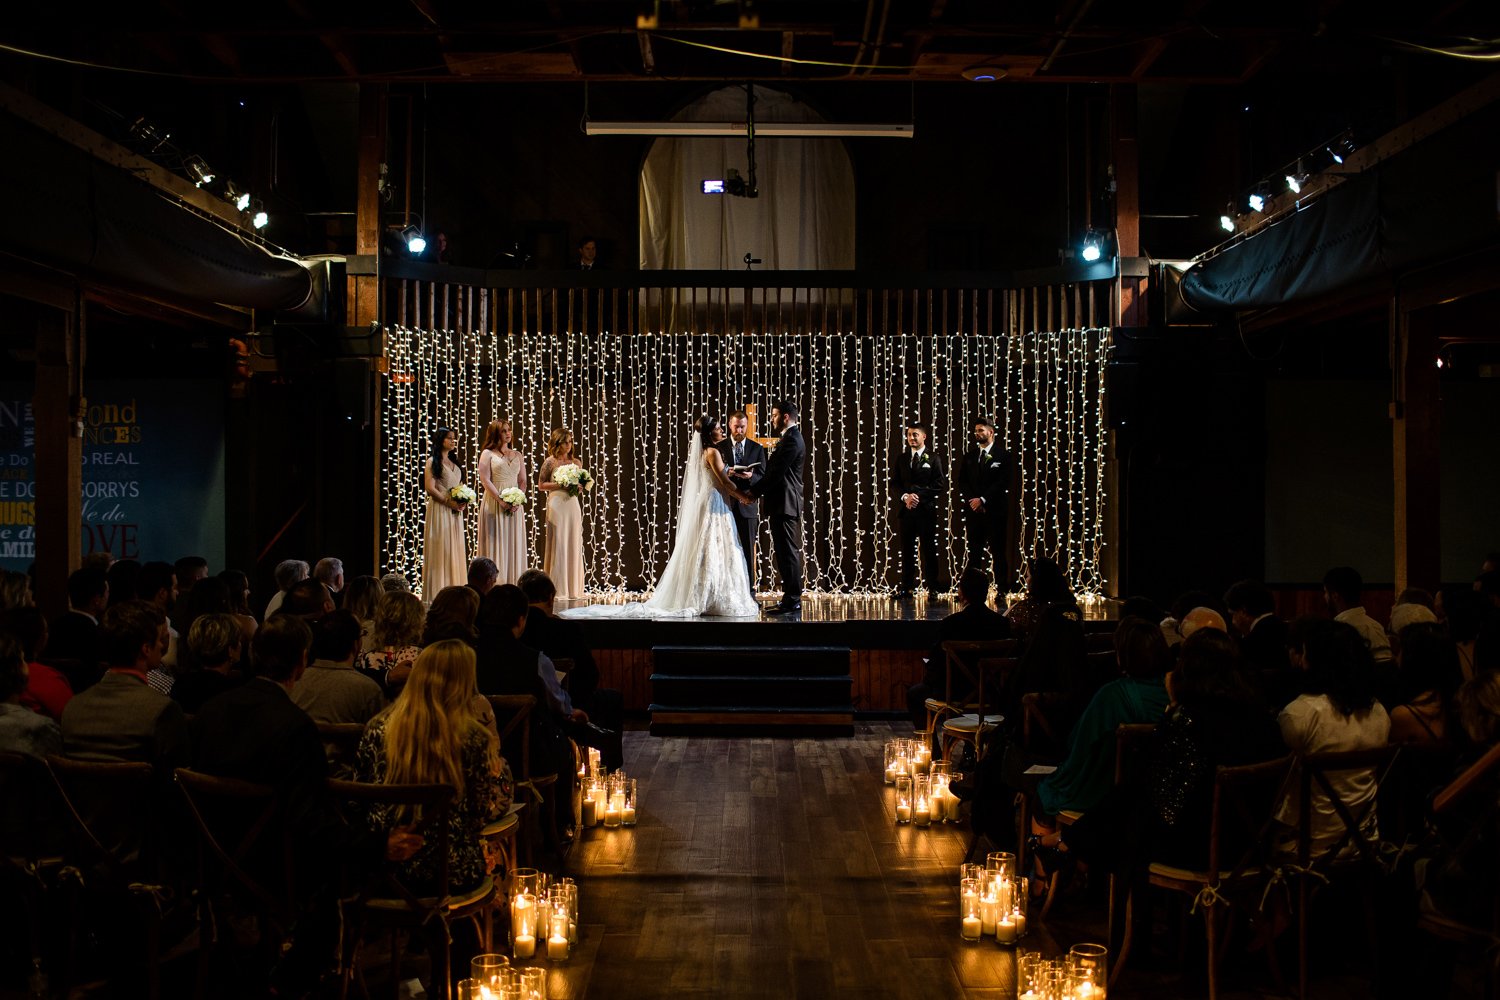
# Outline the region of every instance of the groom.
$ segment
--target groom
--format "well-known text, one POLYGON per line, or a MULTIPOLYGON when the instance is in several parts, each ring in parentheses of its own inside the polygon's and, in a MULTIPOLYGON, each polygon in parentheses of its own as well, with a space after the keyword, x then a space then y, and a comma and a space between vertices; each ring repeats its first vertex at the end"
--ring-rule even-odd
POLYGON ((780 602, 765 609, 767 614, 777 615, 800 612, 803 585, 801 520, 802 504, 802 477, 805 448, 798 420, 799 412, 795 402, 781 401, 774 405, 771 412, 772 428, 779 433, 779 439, 766 468, 764 477, 746 490, 753 496, 762 499, 769 518, 777 568, 783 587, 783 595, 780 602))

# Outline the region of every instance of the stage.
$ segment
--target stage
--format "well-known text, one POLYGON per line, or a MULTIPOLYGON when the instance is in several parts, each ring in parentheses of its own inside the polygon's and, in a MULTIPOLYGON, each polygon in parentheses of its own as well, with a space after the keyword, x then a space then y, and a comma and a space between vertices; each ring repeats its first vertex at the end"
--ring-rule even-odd
MULTIPOLYGON (((833 664, 847 664, 848 695, 820 694, 817 699, 851 717, 906 715, 906 688, 922 679, 925 659, 938 639, 940 621, 959 607, 949 596, 896 600, 887 596, 806 595, 800 614, 746 618, 640 619, 575 619, 598 664, 603 685, 621 691, 627 713, 661 715, 662 689, 668 685, 687 686, 682 664, 689 661, 696 680, 689 701, 701 694, 714 660, 722 661, 725 675, 746 683, 753 673, 764 682, 777 681, 779 701, 795 679, 810 671, 826 682, 833 664), (758 654, 760 662, 746 666, 758 654)), ((1113 614, 1114 602, 1091 602, 1085 605, 1086 619, 1104 622, 1113 614)), ((571 603, 571 608, 593 603, 621 603, 621 597, 611 596, 571 603)), ((727 699, 741 715, 756 707, 739 699, 727 699)), ((779 710, 808 709, 794 697, 779 710)), ((764 594, 763 602, 772 604, 779 594, 764 594)))

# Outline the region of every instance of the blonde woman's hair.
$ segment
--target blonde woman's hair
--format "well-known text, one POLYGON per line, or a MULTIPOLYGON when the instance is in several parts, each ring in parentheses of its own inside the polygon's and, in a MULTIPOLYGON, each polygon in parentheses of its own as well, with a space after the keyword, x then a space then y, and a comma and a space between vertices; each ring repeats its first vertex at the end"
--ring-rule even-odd
MULTIPOLYGON (((465 789, 462 749, 469 732, 476 727, 488 732, 474 712, 476 689, 476 654, 468 644, 458 640, 443 640, 426 647, 417 658, 404 687, 394 704, 385 710, 386 784, 422 783, 445 784, 454 788, 458 799, 462 799, 465 789)), ((488 752, 490 767, 498 769, 497 747, 491 733, 488 752)))
POLYGON ((426 612, 421 600, 409 592, 388 592, 380 600, 376 608, 372 639, 377 647, 389 647, 417 645, 424 627, 426 612))
POLYGON ((573 445, 573 436, 571 431, 566 428, 554 428, 549 437, 548 446, 548 456, 558 458, 565 445, 573 445))
POLYGON ((243 632, 238 622, 230 614, 213 613, 200 616, 193 621, 186 638, 186 644, 198 666, 216 665, 228 661, 234 647, 243 643, 243 632))
MULTIPOLYGON (((487 425, 481 450, 497 450, 502 446, 501 435, 502 431, 514 432, 510 421, 502 419, 494 419, 487 425)), ((511 445, 515 446, 514 436, 511 445)))

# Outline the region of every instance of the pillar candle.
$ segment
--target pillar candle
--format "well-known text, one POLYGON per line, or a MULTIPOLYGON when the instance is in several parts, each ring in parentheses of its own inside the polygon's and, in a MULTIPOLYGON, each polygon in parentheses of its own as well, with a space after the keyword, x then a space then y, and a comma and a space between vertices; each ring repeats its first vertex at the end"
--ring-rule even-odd
POLYGON ((518 959, 528 959, 533 957, 535 953, 536 941, 535 937, 529 934, 515 934, 513 945, 514 956, 518 959))
POLYGON ((912 807, 908 804, 902 803, 898 803, 896 810, 896 814, 897 822, 902 824, 909 823, 912 817, 912 807))
POLYGON ((997 941, 1001 944, 1014 944, 1017 939, 1017 930, 1016 925, 1008 913, 996 924, 996 933, 997 941))
POLYGON ((569 952, 569 943, 565 934, 552 934, 547 940, 547 959, 556 961, 567 959, 569 952))
POLYGON ((999 908, 998 901, 993 893, 993 889, 987 889, 980 902, 980 913, 982 921, 982 935, 989 936, 995 934, 999 918, 999 908))
POLYGON ((590 792, 585 791, 585 796, 582 802, 582 824, 586 827, 591 827, 596 825, 597 819, 597 810, 596 803, 590 792))
POLYGON ((636 810, 634 806, 626 806, 622 811, 622 823, 628 826, 636 824, 636 810))
POLYGON ((982 936, 982 923, 980 918, 971 915, 963 918, 962 925, 962 935, 963 939, 971 941, 976 941, 982 936))

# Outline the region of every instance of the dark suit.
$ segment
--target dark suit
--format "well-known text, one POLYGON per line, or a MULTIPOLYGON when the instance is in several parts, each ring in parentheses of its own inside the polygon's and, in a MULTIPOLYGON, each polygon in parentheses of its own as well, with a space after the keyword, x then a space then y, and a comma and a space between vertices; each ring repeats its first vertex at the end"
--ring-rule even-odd
POLYGON ((1010 455, 992 441, 986 459, 978 446, 972 446, 960 460, 956 473, 956 480, 966 532, 967 567, 984 571, 992 568, 995 581, 1003 593, 1008 581, 1008 564, 1006 556, 1006 533, 1008 512, 1007 493, 1012 462, 1010 455), (969 503, 974 499, 980 499, 983 505, 979 511, 971 510, 969 503))
MULTIPOLYGON (((946 655, 941 646, 945 641, 987 641, 1011 638, 1010 623, 1005 617, 984 604, 970 604, 942 619, 939 624, 938 637, 928 654, 923 681, 908 688, 908 706, 916 729, 921 730, 926 724, 926 700, 930 697, 946 698, 947 676, 946 655)), ((963 699, 973 692, 955 689, 952 696, 956 699, 963 699)), ((963 676, 954 676, 955 684, 963 684, 963 676)))
POLYGON ((767 464, 764 478, 748 491, 753 496, 762 498, 770 523, 778 573, 781 579, 784 603, 800 603, 803 586, 803 570, 801 524, 803 484, 802 480, 805 446, 799 424, 784 431, 767 464))
POLYGON ((44 653, 44 663, 65 662, 68 668, 65 672, 75 692, 80 692, 98 681, 101 671, 98 634, 99 626, 89 615, 75 610, 69 610, 49 623, 47 644, 44 653))
POLYGON ((901 590, 910 591, 916 587, 916 564, 912 552, 914 546, 920 550, 923 581, 930 591, 947 590, 948 582, 938 559, 937 534, 940 507, 947 490, 946 471, 940 458, 928 447, 916 459, 908 448, 897 455, 892 464, 892 494, 896 504, 898 542, 901 552, 901 590), (915 494, 919 500, 915 509, 909 509, 901 499, 905 494, 915 494))
MULTIPOLYGON (((766 455, 764 447, 749 437, 742 442, 740 460, 736 462, 734 454, 735 446, 733 440, 727 439, 717 445, 725 462, 726 468, 736 464, 742 465, 760 463, 759 467, 751 471, 749 479, 728 478, 741 491, 748 491, 764 478, 766 455)), ((730 503, 737 532, 744 555, 752 590, 755 586, 755 545, 759 532, 759 508, 756 503, 730 503)))

